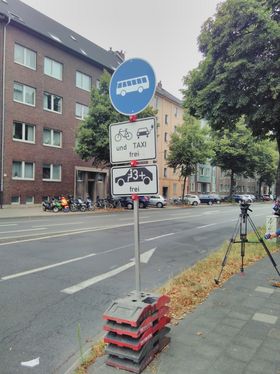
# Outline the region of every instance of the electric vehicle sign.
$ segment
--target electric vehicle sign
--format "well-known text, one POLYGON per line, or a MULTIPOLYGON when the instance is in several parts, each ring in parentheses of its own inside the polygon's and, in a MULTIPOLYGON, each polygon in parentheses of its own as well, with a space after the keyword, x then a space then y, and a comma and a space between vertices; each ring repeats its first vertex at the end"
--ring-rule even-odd
POLYGON ((111 186, 112 194, 118 196, 129 196, 133 194, 141 195, 158 194, 158 174, 157 165, 142 165, 135 167, 112 167, 111 172, 111 186))
POLYGON ((110 156, 111 163, 126 163, 133 160, 151 160, 156 158, 156 120, 153 116, 149 118, 140 119, 135 122, 124 122, 111 124, 109 128, 110 156))
POLYGON ((114 73, 110 81, 109 92, 111 103, 118 112, 125 115, 133 115, 140 112, 146 108, 153 97, 156 86, 156 79, 154 71, 150 64, 142 59, 134 58, 125 61, 120 65, 114 73))

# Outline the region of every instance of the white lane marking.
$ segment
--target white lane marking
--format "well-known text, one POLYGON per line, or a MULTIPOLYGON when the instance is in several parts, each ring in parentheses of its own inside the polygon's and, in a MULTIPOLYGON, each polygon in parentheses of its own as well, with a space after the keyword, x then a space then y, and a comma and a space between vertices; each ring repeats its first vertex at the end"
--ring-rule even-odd
MULTIPOLYGON (((74 222, 67 222, 63 223, 49 224, 44 225, 44 227, 59 226, 66 226, 79 224, 83 224, 86 222, 84 221, 78 221, 74 222)), ((32 226, 32 227, 37 228, 42 228, 43 226, 38 225, 34 226, 36 225, 32 226)))
POLYGON ((213 210, 205 212, 201 213, 204 215, 209 215, 210 214, 220 212, 217 210, 213 210))
MULTIPOLYGON (((60 291, 67 294, 73 294, 82 290, 97 283, 106 279, 114 276, 134 266, 135 264, 134 259, 133 261, 119 267, 108 272, 99 275, 70 287, 64 289, 60 291)), ((149 259, 154 252, 156 248, 154 248, 142 254, 141 254, 140 258, 141 262, 145 261, 145 257, 149 257, 149 259)))
POLYGON ((27 229, 29 228, 20 230, 6 231, 0 231, 0 234, 8 234, 12 233, 27 232, 32 231, 45 230, 48 228, 44 227, 40 227, 42 228, 27 229))
POLYGON ((18 224, 0 224, 0 227, 15 226, 18 226, 18 224))
POLYGON ((96 256, 96 252, 91 254, 80 257, 75 258, 57 263, 41 267, 33 269, 18 273, 12 274, 7 276, 1 277, 1 280, 8 280, 20 277, 31 274, 43 271, 49 269, 57 267, 74 262, 86 259, 91 257, 96 256))
POLYGON ((168 236, 174 235, 176 233, 170 233, 166 234, 159 236, 154 237, 146 239, 144 240, 146 241, 150 241, 162 238, 168 236))
POLYGON ((198 226, 197 229, 199 229, 211 226, 216 225, 217 225, 217 223, 214 223, 205 225, 201 226, 198 226))

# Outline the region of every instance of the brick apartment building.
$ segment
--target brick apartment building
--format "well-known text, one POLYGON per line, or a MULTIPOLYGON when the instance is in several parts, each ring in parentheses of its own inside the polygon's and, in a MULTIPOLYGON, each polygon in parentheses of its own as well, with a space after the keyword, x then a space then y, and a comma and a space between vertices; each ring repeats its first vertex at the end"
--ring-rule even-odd
MULTIPOLYGON (((99 85, 99 79, 105 68, 111 75, 115 69, 125 59, 122 53, 107 51, 18 0, 0 0, 0 65, 1 69, 0 86, 1 101, 0 108, 0 206, 11 204, 29 204, 40 203, 44 197, 70 193, 77 196, 84 196, 88 193, 94 200, 98 196, 107 196, 109 180, 109 170, 94 168, 91 162, 82 161, 74 151, 76 129, 88 112, 91 87, 99 85)), ((158 134, 159 152, 158 156, 160 183, 159 191, 166 196, 179 195, 181 183, 177 175, 166 166, 166 161, 169 139, 176 126, 182 123, 182 102, 170 94, 158 84, 153 104, 158 110, 158 134)))
POLYGON ((75 132, 81 120, 87 114, 91 87, 97 86, 104 69, 111 73, 122 61, 122 56, 112 51, 105 50, 28 6, 18 0, 0 0, 0 66, 1 70, 0 87, 1 100, 0 105, 0 204, 24 204, 41 202, 43 197, 69 193, 76 194, 86 191, 92 196, 105 194, 109 171, 94 168, 91 163, 82 161, 74 152, 75 132))

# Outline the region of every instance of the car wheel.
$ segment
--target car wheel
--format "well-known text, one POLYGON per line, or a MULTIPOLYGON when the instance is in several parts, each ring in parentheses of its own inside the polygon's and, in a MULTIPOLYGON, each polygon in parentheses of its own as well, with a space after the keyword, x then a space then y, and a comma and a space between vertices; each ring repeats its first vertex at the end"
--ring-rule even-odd
POLYGON ((216 203, 219 204, 222 202, 219 200, 217 200, 216 203))
POLYGON ((133 208, 133 204, 132 203, 128 203, 126 207, 128 208, 126 209, 132 210, 133 208))
POLYGON ((124 184, 124 180, 123 179, 119 179, 118 182, 119 186, 123 186, 124 184))
POLYGON ((208 205, 212 205, 213 203, 214 202, 210 201, 209 200, 208 205))
POLYGON ((148 185, 151 181, 152 180, 148 177, 145 177, 143 181, 145 185, 148 185))
POLYGON ((163 204, 160 202, 159 201, 156 205, 156 207, 161 208, 163 208, 163 204))
POLYGON ((197 200, 196 202, 195 200, 192 204, 193 206, 197 206, 198 204, 197 200))

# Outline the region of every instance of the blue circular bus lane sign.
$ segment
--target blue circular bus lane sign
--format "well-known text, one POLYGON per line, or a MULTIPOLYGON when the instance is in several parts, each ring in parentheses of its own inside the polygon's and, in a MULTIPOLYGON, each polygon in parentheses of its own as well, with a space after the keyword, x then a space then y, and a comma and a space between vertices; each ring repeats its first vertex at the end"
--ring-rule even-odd
POLYGON ((130 116, 139 113, 145 109, 149 104, 154 95, 156 84, 156 79, 154 71, 150 64, 144 60, 139 58, 134 58, 126 61, 121 64, 114 73, 110 81, 109 92, 111 102, 113 106, 119 113, 130 116))

